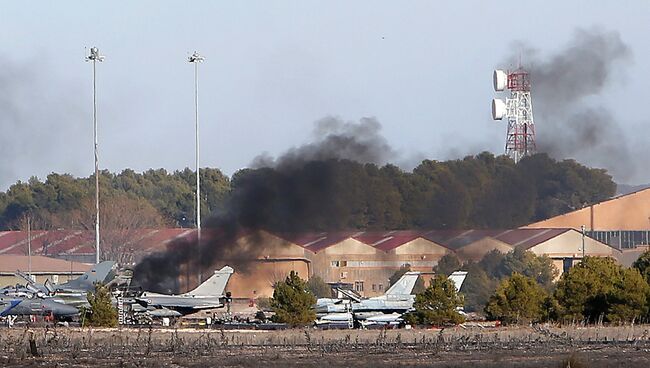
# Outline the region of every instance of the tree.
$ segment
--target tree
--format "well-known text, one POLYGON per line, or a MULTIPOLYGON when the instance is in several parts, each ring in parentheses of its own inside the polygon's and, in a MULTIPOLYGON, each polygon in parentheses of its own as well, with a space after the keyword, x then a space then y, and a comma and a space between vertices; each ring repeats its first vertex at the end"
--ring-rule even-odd
POLYGON ((621 275, 609 297, 610 308, 607 317, 609 321, 619 323, 634 321, 641 317, 645 317, 648 312, 648 301, 650 301, 650 287, 637 269, 633 268, 623 269, 621 275))
POLYGON ((305 281, 301 279, 295 271, 291 271, 284 281, 275 284, 273 296, 271 300, 271 309, 275 312, 274 321, 282 323, 286 323, 292 326, 300 326, 307 325, 313 322, 316 318, 315 312, 312 308, 316 302, 316 298, 308 289, 305 281))
POLYGON ((415 311, 410 313, 406 316, 406 320, 413 324, 441 325, 453 325, 464 322, 464 317, 459 313, 457 309, 463 306, 463 298, 458 294, 453 282, 443 275, 437 275, 431 281, 429 286, 422 292, 417 294, 415 298, 414 307, 415 311))
POLYGON ((650 292, 650 287, 636 268, 624 269, 613 258, 585 257, 582 261, 563 274, 556 287, 555 295, 560 307, 560 316, 564 319, 574 319, 596 321, 602 318, 604 321, 617 322, 633 321, 636 317, 643 316, 648 312, 647 299, 650 292))
POLYGON ((486 272, 488 276, 493 278, 497 278, 501 277, 500 267, 505 257, 503 253, 496 249, 495 249, 485 254, 479 263, 479 266, 486 272))
POLYGON ((647 250, 639 256, 639 258, 633 263, 632 267, 638 270, 643 277, 645 278, 648 283, 650 283, 650 250, 647 250))
MULTIPOLYGON (((277 231, 300 229, 310 230, 430 228, 511 228, 559 214, 608 198, 614 193, 615 184, 605 170, 588 168, 572 160, 557 161, 543 154, 527 157, 516 163, 510 158, 484 152, 458 160, 438 161, 424 160, 411 172, 405 172, 392 165, 363 164, 345 159, 333 159, 314 154, 309 161, 290 152, 279 167, 273 162, 236 172, 231 180, 217 169, 201 168, 201 208, 206 220, 211 213, 227 211, 247 201, 265 200, 264 206, 254 206, 267 221, 265 228, 277 231), (243 199, 240 194, 252 192, 256 194, 243 199), (260 191, 249 191, 251 185, 260 191)), ((13 229, 18 221, 28 212, 32 215, 35 228, 47 229, 58 228, 51 220, 56 217, 65 229, 80 229, 85 225, 74 222, 75 211, 79 211, 85 200, 94 198, 94 177, 76 178, 70 175, 51 173, 44 182, 35 177, 26 182, 18 182, 0 195, 0 229, 13 229)), ((168 223, 184 228, 196 224, 194 190, 196 171, 188 169, 171 172, 161 169, 151 169, 141 173, 128 169, 118 173, 100 171, 100 197, 107 198, 118 195, 129 195, 152 205, 168 223)))
POLYGON ((448 276, 455 271, 459 270, 461 267, 461 263, 457 256, 452 253, 448 253, 439 260, 437 264, 434 268, 434 271, 438 274, 444 275, 448 276))
POLYGON ((497 280, 489 277, 479 264, 473 262, 469 262, 463 265, 463 270, 467 271, 468 273, 461 289, 461 293, 464 298, 464 310, 467 312, 473 312, 482 313, 484 308, 490 297, 496 289, 498 282, 497 280))
POLYGON ((331 290, 330 286, 326 283, 324 281, 320 276, 314 275, 307 282, 307 288, 312 294, 318 298, 331 297, 331 290))
POLYGON ((118 312, 112 305, 110 292, 106 286, 100 284, 96 284, 94 293, 88 292, 87 297, 91 309, 86 313, 83 322, 85 326, 102 327, 116 327, 118 324, 118 312))
POLYGON ((136 253, 140 250, 137 246, 137 235, 141 229, 154 229, 166 226, 167 224, 161 215, 149 202, 143 199, 122 194, 118 194, 108 198, 100 209, 100 214, 103 228, 102 229, 101 250, 104 259, 117 261, 119 265, 129 265, 135 262, 136 253))
POLYGON ((515 273, 519 273, 533 278, 538 283, 548 290, 551 288, 553 281, 557 276, 558 272, 553 264, 551 259, 545 255, 543 256, 538 256, 521 248, 516 248, 512 251, 507 253, 503 259, 499 268, 499 278, 507 277, 515 273))
POLYGON ((544 304, 547 298, 547 294, 543 288, 532 278, 515 272, 512 276, 502 281, 497 288, 495 294, 491 296, 485 308, 487 318, 491 320, 499 320, 508 324, 517 324, 521 322, 536 322, 541 321, 544 316, 544 304))

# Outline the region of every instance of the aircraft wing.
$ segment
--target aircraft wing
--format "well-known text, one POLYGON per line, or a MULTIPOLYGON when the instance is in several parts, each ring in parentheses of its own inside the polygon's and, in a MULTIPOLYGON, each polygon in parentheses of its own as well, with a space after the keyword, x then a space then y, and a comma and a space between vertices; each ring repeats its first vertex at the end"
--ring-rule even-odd
POLYGON ((177 297, 149 297, 151 298, 143 297, 135 298, 136 302, 147 307, 165 308, 177 310, 184 310, 189 312, 187 313, 204 309, 218 308, 223 307, 223 303, 217 300, 208 300, 202 301, 191 298, 177 297))
POLYGON ((158 306, 163 308, 176 309, 201 310, 204 309, 219 308, 224 305, 221 303, 215 303, 195 304, 173 303, 162 303, 158 304, 150 304, 153 306, 158 306))
POLYGON ((5 301, 0 301, 1 305, 3 309, 0 312, 0 317, 5 317, 11 314, 11 310, 15 308, 16 306, 22 302, 22 299, 11 299, 13 300, 5 301))

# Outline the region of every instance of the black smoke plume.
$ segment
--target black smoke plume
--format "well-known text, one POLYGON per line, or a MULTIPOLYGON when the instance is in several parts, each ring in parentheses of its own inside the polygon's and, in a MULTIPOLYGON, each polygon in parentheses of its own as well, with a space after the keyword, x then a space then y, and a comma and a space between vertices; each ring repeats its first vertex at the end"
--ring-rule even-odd
MULTIPOLYGON (((147 290, 164 292, 177 291, 177 280, 189 270, 194 275, 201 269, 207 271, 217 263, 229 264, 239 272, 246 272, 251 266, 251 261, 259 258, 264 247, 260 239, 255 239, 258 230, 268 230, 276 232, 287 232, 347 229, 350 225, 345 215, 350 203, 338 193, 348 187, 346 180, 353 177, 348 173, 361 163, 383 164, 393 157, 394 152, 380 133, 381 125, 373 118, 364 118, 357 122, 346 122, 330 117, 316 122, 314 142, 290 150, 276 159, 266 156, 257 157, 252 164, 253 169, 242 170, 233 176, 232 191, 222 212, 213 214, 202 231, 202 239, 197 248, 196 239, 181 239, 170 243, 164 252, 154 254, 142 260, 134 270, 134 283, 147 290), (252 241, 242 244, 235 243, 241 235, 253 236, 252 241)), ((351 193, 349 201, 355 200, 355 195, 351 193)))
MULTIPOLYGON (((522 50, 524 67, 531 74, 534 113, 536 118, 536 127, 538 151, 547 153, 554 158, 574 158, 581 162, 605 167, 618 178, 628 178, 634 171, 633 161, 620 122, 603 106, 597 106, 593 100, 609 86, 616 75, 616 71, 630 64, 633 54, 617 32, 595 28, 590 30, 581 29, 577 30, 568 44, 557 53, 543 58, 538 51, 525 45, 513 49, 522 50)), ((514 65, 517 56, 512 55, 509 61, 510 65, 514 65)))
POLYGON ((80 169, 87 160, 78 160, 74 157, 84 157, 78 153, 80 137, 85 132, 93 131, 84 128, 84 121, 88 121, 89 114, 78 105, 76 98, 71 98, 71 94, 59 92, 68 87, 69 82, 59 80, 46 61, 25 61, 19 64, 0 55, 0 151, 0 188, 4 189, 19 178, 25 179, 37 174, 47 174, 57 167, 67 171, 80 169))

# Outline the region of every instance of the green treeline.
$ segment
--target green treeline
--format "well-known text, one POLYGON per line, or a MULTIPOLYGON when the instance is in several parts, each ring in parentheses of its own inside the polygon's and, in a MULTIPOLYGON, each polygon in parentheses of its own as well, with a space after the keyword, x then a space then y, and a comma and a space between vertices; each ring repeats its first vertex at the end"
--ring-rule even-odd
MULTIPOLYGON (((490 296, 484 310, 488 319, 497 319, 509 324, 554 321, 569 323, 599 323, 603 322, 623 323, 646 322, 650 316, 650 285, 643 275, 647 273, 646 265, 638 261, 630 268, 625 268, 611 258, 587 257, 562 275, 557 283, 548 288, 541 284, 532 277, 516 272, 500 281, 494 294, 490 296)), ((648 259, 650 253, 646 252, 640 259, 648 259)))
MULTIPOLYGON (((321 210, 317 209, 301 223, 304 230, 377 229, 511 228, 560 214, 609 198, 615 193, 616 185, 605 170, 588 168, 572 160, 556 161, 543 154, 525 158, 517 164, 507 157, 484 152, 475 156, 441 162, 426 159, 411 172, 406 172, 393 165, 379 166, 342 160, 310 162, 287 171, 266 168, 240 170, 230 179, 217 169, 201 169, 201 207, 204 215, 229 209, 240 187, 250 184, 250 177, 272 184, 276 182, 286 186, 287 180, 276 180, 279 176, 295 178, 292 188, 276 188, 278 193, 284 190, 304 192, 304 201, 309 201, 311 186, 326 186, 327 206, 321 210)), ((195 222, 194 195, 195 173, 188 169, 172 172, 161 169, 138 173, 128 169, 118 174, 102 171, 100 177, 103 218, 108 218, 108 224, 133 227, 174 226, 189 227, 195 222)), ((30 214, 34 228, 49 229, 61 228, 72 229, 92 228, 94 208, 94 178, 75 178, 69 175, 52 173, 43 182, 36 178, 14 184, 5 192, 0 192, 0 230, 24 228, 25 215, 30 214)), ((274 204, 281 209, 284 203, 274 204)))
MULTIPOLYGON (((103 227, 128 228, 169 226, 176 227, 191 227, 195 222, 195 191, 196 175, 192 170, 187 169, 170 173, 163 169, 151 170, 140 173, 127 169, 116 175, 105 170, 100 172, 100 204, 103 227)), ((31 216, 34 229, 92 229, 95 209, 95 180, 94 175, 88 178, 76 178, 70 175, 52 173, 42 182, 33 176, 27 183, 19 182, 11 186, 6 193, 0 192, 0 230, 25 229, 24 219, 27 214, 31 216)), ((230 190, 230 180, 217 169, 201 169, 202 213, 209 213, 219 209, 230 190)))
MULTIPOLYGON (((444 279, 453 271, 462 270, 469 272, 460 292, 464 310, 492 320, 498 320, 506 324, 525 324, 543 322, 576 323, 637 323, 650 321, 650 251, 646 251, 630 268, 624 267, 612 258, 598 257, 586 257, 575 264, 558 278, 558 271, 548 256, 537 256, 531 252, 518 248, 504 255, 496 250, 488 253, 478 262, 467 261, 464 265, 452 254, 444 256, 433 270, 444 279)), ((441 325, 459 323, 448 316, 454 316, 455 307, 438 302, 437 307, 442 309, 444 318, 435 318, 431 323, 441 325)), ((453 293, 444 298, 444 289, 437 287, 438 300, 453 300, 453 293)), ((432 307, 422 307, 425 313, 432 311, 432 307)), ((422 313, 415 304, 416 313, 422 313)), ((426 293, 419 298, 427 297, 426 293)))

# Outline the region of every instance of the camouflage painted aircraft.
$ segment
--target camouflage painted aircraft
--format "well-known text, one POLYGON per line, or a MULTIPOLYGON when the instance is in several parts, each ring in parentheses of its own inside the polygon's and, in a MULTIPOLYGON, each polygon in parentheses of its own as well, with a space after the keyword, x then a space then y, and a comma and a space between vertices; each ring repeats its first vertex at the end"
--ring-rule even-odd
POLYGON ((48 279, 44 284, 36 283, 27 275, 17 270, 16 275, 21 277, 26 281, 25 285, 8 286, 0 290, 0 295, 20 299, 24 298, 33 299, 50 300, 57 303, 72 306, 77 308, 82 307, 89 307, 87 299, 87 292, 94 291, 96 283, 108 284, 115 278, 115 273, 116 263, 113 261, 105 261, 95 265, 88 271, 76 278, 60 285, 54 285, 48 279))
POLYGON ((60 303, 50 299, 32 298, 17 298, 1 296, 0 299, 0 317, 17 316, 31 315, 52 316, 56 319, 62 320, 71 318, 79 314, 79 310, 72 306, 60 303))

